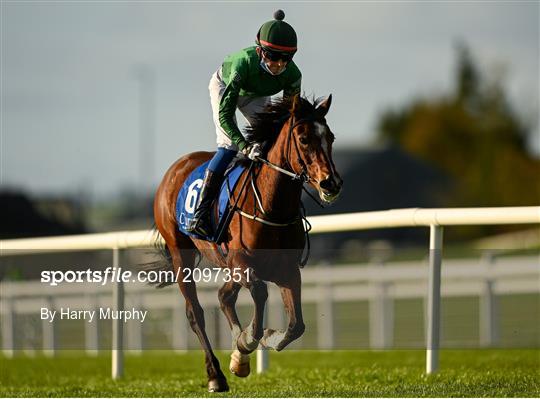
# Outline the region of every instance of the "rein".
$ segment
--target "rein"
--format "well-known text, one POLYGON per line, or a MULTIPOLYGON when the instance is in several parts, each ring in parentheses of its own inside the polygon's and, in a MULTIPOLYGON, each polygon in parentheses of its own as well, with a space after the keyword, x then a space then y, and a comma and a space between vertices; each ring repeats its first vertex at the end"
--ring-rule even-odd
POLYGON ((276 165, 263 158, 257 156, 256 160, 261 162, 273 169, 290 177, 294 180, 302 180, 300 181, 305 182, 309 181, 309 176, 304 174, 297 174, 293 172, 291 172, 276 165))

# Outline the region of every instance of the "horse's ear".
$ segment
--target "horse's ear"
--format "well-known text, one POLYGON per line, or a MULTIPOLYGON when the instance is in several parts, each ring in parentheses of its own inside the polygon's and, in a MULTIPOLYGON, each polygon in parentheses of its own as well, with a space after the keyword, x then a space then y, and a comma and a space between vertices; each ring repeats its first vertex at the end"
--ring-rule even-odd
POLYGON ((327 98, 323 99, 317 104, 315 112, 316 112, 318 116, 323 117, 328 113, 332 100, 332 94, 330 94, 327 98))

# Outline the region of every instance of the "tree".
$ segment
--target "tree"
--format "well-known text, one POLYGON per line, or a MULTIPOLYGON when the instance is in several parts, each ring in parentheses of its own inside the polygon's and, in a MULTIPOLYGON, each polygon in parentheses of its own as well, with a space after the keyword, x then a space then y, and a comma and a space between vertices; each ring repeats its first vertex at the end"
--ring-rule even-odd
POLYGON ((398 109, 389 109, 382 114, 377 124, 378 140, 397 145, 409 153, 446 172, 455 182, 449 192, 441 193, 445 206, 511 206, 538 205, 540 201, 540 161, 528 151, 526 139, 530 129, 513 110, 505 92, 502 78, 487 79, 475 64, 472 54, 465 44, 456 45, 457 55, 454 88, 449 94, 434 98, 418 98, 398 109))

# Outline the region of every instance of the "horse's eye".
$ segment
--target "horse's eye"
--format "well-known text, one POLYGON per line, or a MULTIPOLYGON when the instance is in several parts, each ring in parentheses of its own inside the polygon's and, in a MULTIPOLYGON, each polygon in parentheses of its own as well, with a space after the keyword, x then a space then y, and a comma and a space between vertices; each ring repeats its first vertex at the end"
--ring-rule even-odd
POLYGON ((300 140, 301 144, 305 144, 304 145, 308 144, 308 139, 305 137, 301 137, 300 140))

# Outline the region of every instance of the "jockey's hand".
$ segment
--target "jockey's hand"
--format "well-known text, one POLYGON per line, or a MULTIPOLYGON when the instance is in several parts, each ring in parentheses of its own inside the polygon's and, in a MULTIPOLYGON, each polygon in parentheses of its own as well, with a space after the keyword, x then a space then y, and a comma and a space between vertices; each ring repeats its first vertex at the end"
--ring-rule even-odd
POLYGON ((252 143, 245 147, 242 151, 245 156, 252 160, 256 160, 256 158, 261 156, 262 155, 262 151, 261 146, 259 143, 252 143))

